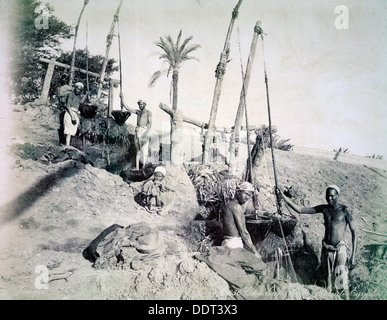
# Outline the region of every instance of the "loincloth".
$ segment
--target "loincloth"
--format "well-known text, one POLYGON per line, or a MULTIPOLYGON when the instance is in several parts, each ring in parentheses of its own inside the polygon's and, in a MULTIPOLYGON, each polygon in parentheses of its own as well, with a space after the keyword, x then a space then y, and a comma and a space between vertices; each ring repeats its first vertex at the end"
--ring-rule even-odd
POLYGON ((143 145, 148 143, 149 139, 146 133, 147 129, 147 127, 145 126, 143 127, 136 127, 135 134, 135 139, 138 144, 142 146, 143 145))
POLYGON ((241 237, 236 237, 224 236, 223 243, 222 241, 222 246, 224 246, 232 249, 239 248, 243 248, 243 242, 241 237))
POLYGON ((348 250, 349 252, 348 244, 342 240, 335 245, 331 245, 326 243, 322 240, 321 265, 325 274, 327 278, 329 289, 333 280, 336 289, 341 289, 348 288, 348 268, 347 264, 348 260, 348 250))
POLYGON ((324 239, 322 242, 323 247, 329 251, 339 251, 344 245, 348 250, 348 244, 343 240, 339 242, 335 245, 332 245, 325 243, 324 239))
POLYGON ((64 134, 67 135, 75 136, 78 128, 79 123, 79 119, 78 114, 77 116, 78 111, 76 108, 70 107, 73 117, 76 121, 76 122, 74 125, 72 122, 72 118, 67 110, 66 113, 65 111, 63 122, 64 130, 64 134))

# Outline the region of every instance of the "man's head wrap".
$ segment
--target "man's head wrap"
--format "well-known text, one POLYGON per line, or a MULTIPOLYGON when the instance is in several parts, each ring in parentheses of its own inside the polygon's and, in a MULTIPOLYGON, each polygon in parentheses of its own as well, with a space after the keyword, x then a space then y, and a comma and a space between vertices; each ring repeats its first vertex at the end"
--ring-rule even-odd
POLYGON ((141 105, 139 104, 144 104, 146 107, 146 102, 140 99, 140 100, 137 101, 138 104, 141 105))
POLYGON ((82 89, 84 88, 84 86, 82 82, 77 82, 76 84, 75 82, 75 87, 78 87, 82 89))
POLYGON ((331 189, 332 189, 336 190, 339 195, 340 193, 340 188, 336 185, 329 185, 326 190, 331 189))
POLYGON ((161 173, 165 178, 166 173, 166 169, 164 167, 160 166, 159 166, 155 168, 154 173, 154 174, 158 172, 161 173))
POLYGON ((254 187, 248 182, 246 181, 241 183, 236 187, 237 191, 242 191, 253 192, 255 191, 254 187))

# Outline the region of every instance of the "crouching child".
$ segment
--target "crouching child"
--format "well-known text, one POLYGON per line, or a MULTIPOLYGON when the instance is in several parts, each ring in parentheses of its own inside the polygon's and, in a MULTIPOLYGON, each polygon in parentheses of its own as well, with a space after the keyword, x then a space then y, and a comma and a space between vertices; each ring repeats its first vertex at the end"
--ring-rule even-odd
POLYGON ((142 185, 141 192, 137 197, 137 202, 144 207, 149 211, 153 212, 157 212, 163 209, 164 205, 161 199, 161 193, 168 191, 174 191, 164 185, 163 181, 165 177, 166 173, 165 167, 159 166, 155 168, 153 176, 142 185))

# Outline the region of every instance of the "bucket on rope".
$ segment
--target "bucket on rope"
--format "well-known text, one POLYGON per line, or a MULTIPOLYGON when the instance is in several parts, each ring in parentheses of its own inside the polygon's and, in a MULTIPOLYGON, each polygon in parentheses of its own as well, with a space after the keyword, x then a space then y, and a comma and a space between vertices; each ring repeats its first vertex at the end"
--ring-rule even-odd
POLYGON ((115 122, 120 125, 124 124, 129 117, 130 117, 131 114, 132 113, 128 111, 114 110, 111 112, 113 119, 114 117, 115 122))
POLYGON ((94 118, 96 114, 99 107, 96 105, 88 103, 84 103, 79 106, 79 110, 82 117, 89 119, 90 119, 94 118))

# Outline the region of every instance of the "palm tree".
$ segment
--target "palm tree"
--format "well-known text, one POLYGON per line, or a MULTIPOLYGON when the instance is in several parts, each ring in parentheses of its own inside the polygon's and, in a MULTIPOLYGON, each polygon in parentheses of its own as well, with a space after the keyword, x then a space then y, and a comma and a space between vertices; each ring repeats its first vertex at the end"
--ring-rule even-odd
POLYGON ((195 44, 188 45, 193 38, 193 36, 187 37, 181 44, 182 30, 180 30, 175 43, 170 35, 163 38, 162 37, 155 43, 157 47, 161 48, 163 52, 160 54, 159 59, 160 59, 167 63, 168 67, 167 68, 156 71, 152 76, 149 83, 149 87, 152 87, 155 83, 161 76, 166 74, 167 78, 172 71, 172 110, 176 111, 177 107, 178 97, 178 86, 179 72, 180 68, 185 61, 190 60, 199 60, 189 54, 198 49, 201 45, 195 44))

